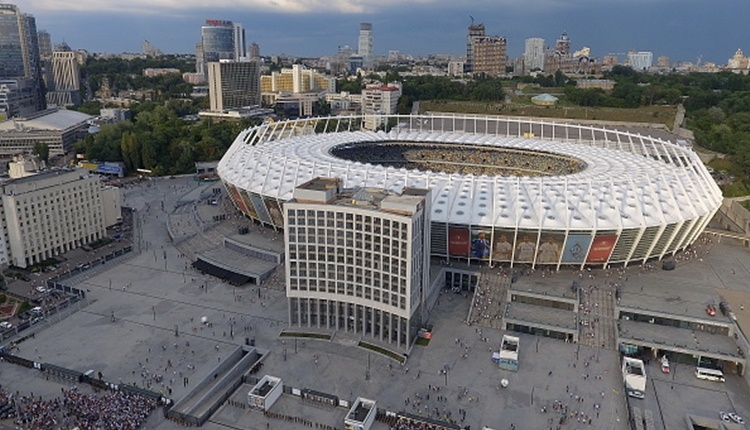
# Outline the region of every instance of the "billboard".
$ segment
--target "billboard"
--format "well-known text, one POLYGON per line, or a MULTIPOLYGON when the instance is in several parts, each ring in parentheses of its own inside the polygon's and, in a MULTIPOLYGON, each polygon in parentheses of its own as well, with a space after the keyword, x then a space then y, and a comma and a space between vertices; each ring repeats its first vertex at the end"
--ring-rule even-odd
POLYGON ((520 263, 533 262, 536 252, 536 248, 537 232, 525 232, 519 231, 518 234, 515 248, 514 261, 520 263))
POLYGON ((513 245, 515 234, 514 230, 497 230, 496 228, 493 238, 494 240, 492 252, 492 257, 493 261, 502 262, 509 262, 512 260, 513 250, 513 245))
POLYGON ((564 264, 572 264, 583 263, 586 258, 592 239, 591 234, 569 234, 566 241, 563 249, 562 262, 564 264))
POLYGON ((565 239, 564 234, 544 234, 541 238, 536 258, 536 264, 556 264, 560 261, 562 246, 565 239))
POLYGON ((239 192, 236 187, 226 182, 225 184, 229 192, 230 197, 235 204, 243 213, 248 214, 247 208, 241 197, 239 192))
POLYGON ((247 191, 244 191, 240 193, 243 202, 247 208, 247 210, 246 214, 252 218, 254 219, 258 219, 258 216, 251 202, 247 191))
POLYGON ((271 220, 266 207, 264 203, 263 198, 259 195, 254 193, 249 195, 250 199, 252 203, 258 216, 258 219, 267 224, 271 224, 271 220))
POLYGON ((587 263, 606 263, 616 243, 618 236, 613 234, 608 234, 604 235, 598 235, 594 237, 590 249, 587 259, 587 263))
POLYGON ((471 257, 476 259, 487 260, 490 258, 491 248, 491 232, 482 230, 472 230, 471 239, 471 257))
POLYGON ((449 242, 448 245, 448 252, 450 256, 465 257, 469 256, 470 246, 470 233, 468 229, 456 227, 450 227, 448 237, 449 242))
POLYGON ((264 200, 270 217, 274 225, 278 227, 284 227, 284 220, 281 208, 280 207, 278 201, 268 198, 264 200))

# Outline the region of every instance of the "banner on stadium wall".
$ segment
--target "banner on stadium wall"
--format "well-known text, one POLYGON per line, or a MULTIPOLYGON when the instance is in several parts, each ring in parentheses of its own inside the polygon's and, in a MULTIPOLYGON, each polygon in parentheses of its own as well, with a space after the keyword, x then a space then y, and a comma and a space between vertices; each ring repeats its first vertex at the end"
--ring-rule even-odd
POLYGON ((491 232, 484 230, 472 230, 471 239, 471 257, 476 259, 487 260, 489 259, 491 250, 491 232))
POLYGON ((271 220, 262 197, 254 193, 249 195, 251 201, 254 207, 259 219, 263 222, 267 224, 272 224, 271 220))
POLYGON ((245 191, 240 193, 241 196, 243 201, 247 208, 247 215, 254 219, 258 219, 258 216, 254 208, 247 191, 245 191))
POLYGON ((587 263, 603 263, 607 262, 617 240, 618 236, 616 235, 598 235, 594 237, 587 259, 587 263))
POLYGON ((469 256, 470 248, 470 233, 468 229, 456 227, 450 227, 448 238, 449 242, 448 247, 448 252, 450 256, 463 257, 469 256))
POLYGON ((512 259, 514 245, 515 231, 511 230, 504 230, 496 229, 493 238, 492 260, 499 262, 510 262, 512 259))
POLYGON ((267 210, 272 221, 275 226, 283 228, 284 224, 284 220, 282 212, 278 202, 275 200, 268 198, 264 200, 265 202, 267 210))
POLYGON ((235 204, 242 212, 247 214, 248 210, 242 198, 240 193, 234 185, 226 183, 227 188, 229 192, 230 197, 235 204))
POLYGON ((517 237, 515 246, 514 261, 521 263, 529 263, 533 262, 536 252, 537 232, 529 232, 519 231, 517 237))
POLYGON ((564 264, 570 264, 583 263, 586 258, 592 239, 591 234, 569 234, 566 241, 563 249, 562 262, 564 264))
POLYGON ((560 261, 562 246, 565 238, 563 234, 543 234, 537 251, 536 264, 556 264, 560 261))

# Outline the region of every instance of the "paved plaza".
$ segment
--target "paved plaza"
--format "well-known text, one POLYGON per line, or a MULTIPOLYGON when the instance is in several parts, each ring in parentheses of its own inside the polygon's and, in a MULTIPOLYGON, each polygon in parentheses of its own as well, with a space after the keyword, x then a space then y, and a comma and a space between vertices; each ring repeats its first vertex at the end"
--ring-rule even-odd
MULTIPOLYGON (((520 334, 519 372, 500 370, 491 360, 492 351, 498 349, 503 330, 466 324, 472 297, 448 292, 442 294, 433 315, 433 338, 427 346, 415 346, 405 366, 383 356, 357 347, 351 336, 336 334, 331 341, 280 338, 288 314, 281 279, 274 279, 273 288, 250 286, 235 287, 194 271, 184 251, 170 244, 165 223, 177 202, 200 199, 202 188, 209 189, 217 184, 199 184, 190 178, 158 179, 124 191, 125 205, 135 208, 141 222, 141 253, 94 272, 84 272, 76 277, 77 287, 87 290, 87 304, 65 318, 39 326, 34 337, 19 344, 19 356, 80 371, 101 372, 105 380, 139 385, 178 401, 247 338, 255 339, 257 347, 271 351, 259 373, 281 377, 287 386, 317 390, 352 401, 358 396, 376 400, 379 408, 470 425, 472 429, 557 429, 565 415, 568 421, 561 428, 628 429, 627 413, 619 366, 619 357, 609 338, 600 337, 580 345, 520 334), (504 389, 499 382, 505 378, 510 383, 504 389), (603 342, 608 348, 593 348, 603 342)), ((715 243, 707 244, 700 255, 680 263, 677 270, 669 272, 648 268, 584 272, 590 283, 621 279, 626 290, 644 288, 644 294, 667 282, 736 292, 738 302, 750 298, 750 262, 748 249, 715 243)), ((721 396, 716 396, 716 387, 691 377, 689 366, 677 364, 675 380, 665 379, 651 363, 647 371, 654 376, 648 396, 660 398, 663 425, 657 428, 673 429, 688 408, 709 410, 734 407, 747 418, 750 414, 747 382, 731 374, 721 396)), ((308 421, 268 417, 237 405, 246 402, 250 385, 240 387, 203 427, 207 429, 303 429, 315 424, 343 428, 344 409, 322 406, 285 394, 271 411, 275 414, 308 421)), ((0 362, 0 383, 5 390, 52 398, 70 383, 46 379, 41 372, 0 362)), ((559 288, 580 275, 576 270, 553 273, 531 273, 527 276, 559 288)), ((145 428, 165 430, 183 428, 155 411, 145 428)), ((280 236, 280 232, 262 231, 230 213, 229 224, 251 226, 249 235, 280 236)), ((215 240, 211 229, 188 240, 196 242, 215 240)), ((605 301, 604 292, 591 295, 591 301, 605 301)), ((732 305, 737 313, 750 312, 736 304, 732 305)), ((387 429, 385 424, 376 422, 374 429, 387 429)), ((610 308, 596 312, 610 316, 610 308)))

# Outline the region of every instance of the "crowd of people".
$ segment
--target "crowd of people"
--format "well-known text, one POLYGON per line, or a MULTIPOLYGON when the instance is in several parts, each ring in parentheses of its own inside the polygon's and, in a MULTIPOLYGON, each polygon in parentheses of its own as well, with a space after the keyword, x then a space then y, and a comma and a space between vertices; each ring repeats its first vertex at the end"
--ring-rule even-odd
POLYGON ((82 430, 133 430, 141 428, 150 414, 157 406, 157 400, 136 394, 120 391, 109 392, 103 395, 87 394, 80 391, 75 386, 68 390, 61 389, 62 397, 57 397, 51 400, 44 400, 40 397, 28 396, 21 396, 16 399, 16 404, 18 412, 15 423, 19 430, 48 430, 78 428, 82 430))
POLYGON ((344 146, 333 149, 332 154, 339 158, 407 169, 439 171, 450 173, 497 176, 535 176, 568 175, 582 171, 586 166, 585 162, 571 157, 529 150, 479 145, 461 145, 445 143, 393 143, 375 142, 344 146))

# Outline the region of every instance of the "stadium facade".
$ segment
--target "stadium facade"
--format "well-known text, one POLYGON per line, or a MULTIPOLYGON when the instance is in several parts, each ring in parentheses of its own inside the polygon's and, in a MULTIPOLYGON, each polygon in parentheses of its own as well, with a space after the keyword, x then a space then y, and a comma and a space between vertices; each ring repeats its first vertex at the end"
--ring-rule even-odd
POLYGON ((236 207, 249 217, 273 228, 284 228, 283 205, 292 199, 295 187, 317 177, 341 178, 344 188, 383 189, 399 192, 406 187, 431 189, 430 253, 433 257, 559 268, 563 265, 588 266, 642 264, 648 260, 665 258, 689 246, 696 240, 720 206, 723 195, 698 157, 690 148, 650 136, 599 127, 526 119, 443 114, 439 115, 387 116, 382 123, 390 124, 389 131, 367 131, 362 126, 367 118, 361 116, 320 118, 268 123, 241 131, 216 169, 236 207))

